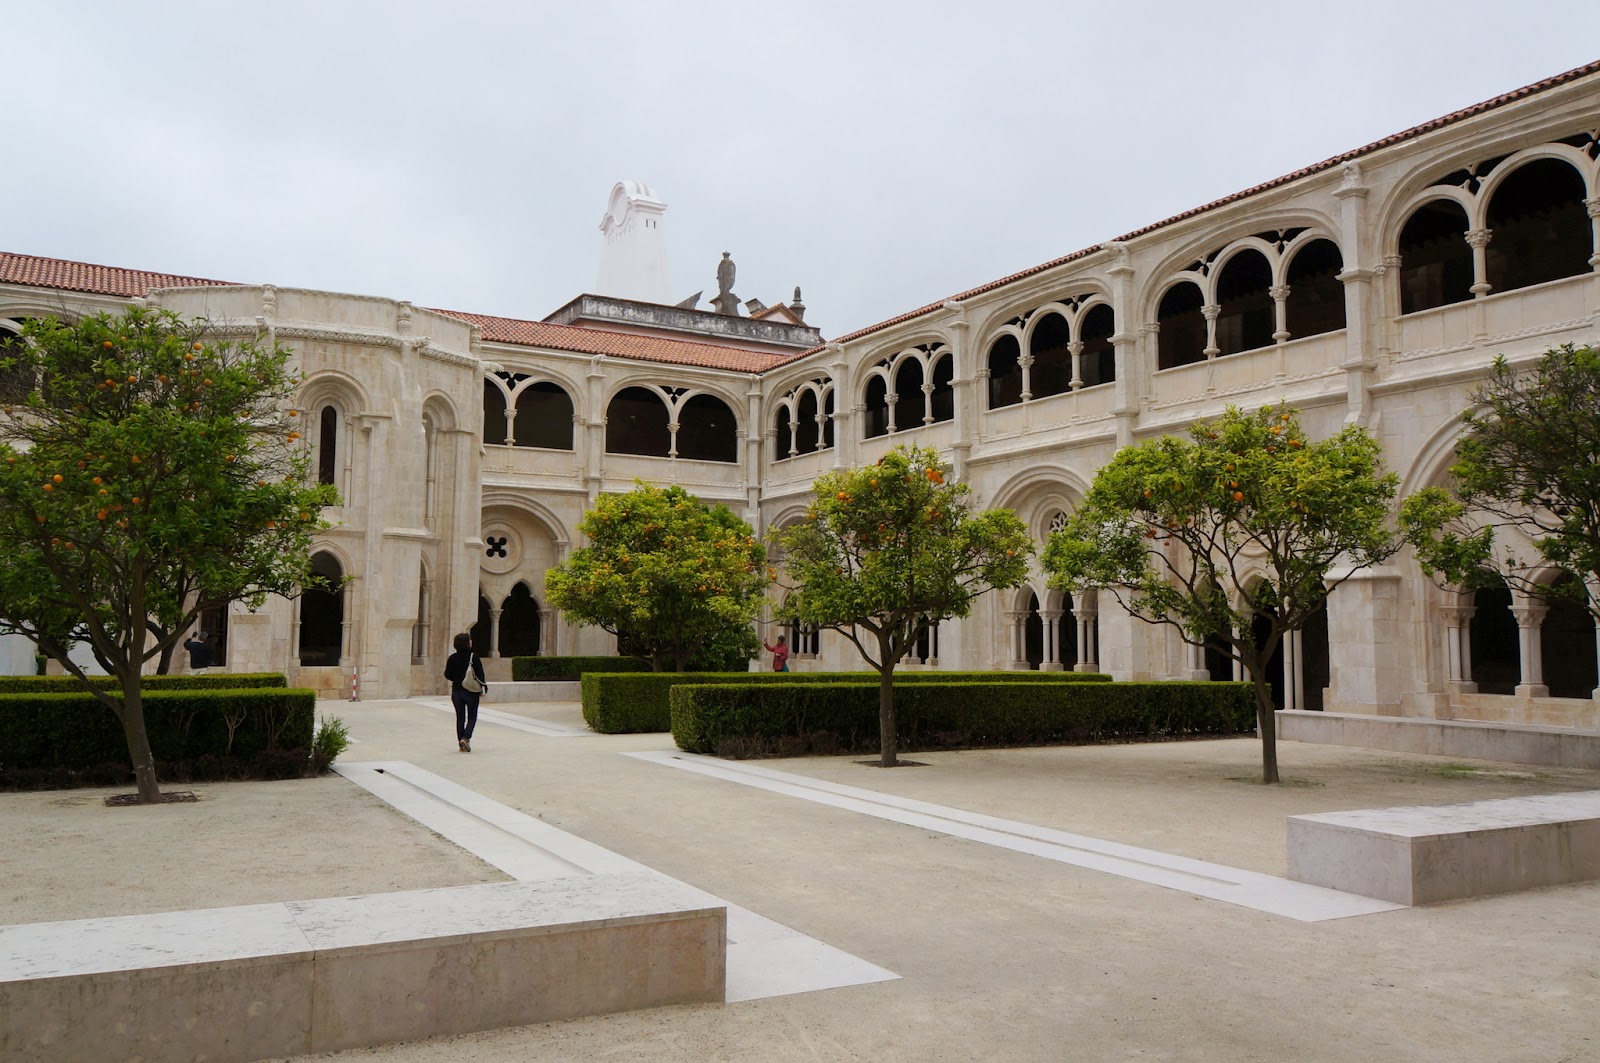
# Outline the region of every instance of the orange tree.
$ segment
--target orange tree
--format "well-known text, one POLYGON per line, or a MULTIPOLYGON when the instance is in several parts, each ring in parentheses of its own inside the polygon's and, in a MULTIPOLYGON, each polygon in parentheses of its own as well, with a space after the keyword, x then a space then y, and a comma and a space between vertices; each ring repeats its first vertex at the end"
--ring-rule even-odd
POLYGON ((708 506, 678 486, 660 488, 639 482, 631 493, 602 495, 578 525, 588 543, 545 576, 548 601, 576 622, 597 626, 618 636, 620 646, 640 650, 659 672, 668 660, 680 671, 699 659, 750 659, 757 647, 753 626, 767 586, 764 551, 749 526, 724 505, 708 506))
POLYGON ((1348 426, 1328 441, 1309 441, 1292 409, 1269 406, 1248 414, 1230 406, 1220 418, 1193 424, 1190 441, 1168 436, 1123 449, 1098 473, 1082 506, 1048 542, 1042 560, 1054 586, 1070 590, 1107 589, 1134 617, 1176 627, 1188 643, 1213 647, 1241 663, 1254 684, 1263 750, 1263 782, 1278 782, 1274 710, 1266 669, 1284 633, 1302 628, 1332 588, 1357 571, 1383 562, 1399 548, 1387 522, 1397 478, 1383 471, 1379 443, 1360 426, 1348 426), (1256 638, 1258 621, 1266 635, 1256 638))
POLYGON ((143 802, 161 800, 143 713, 140 674, 190 628, 203 610, 240 600, 255 608, 270 594, 294 595, 308 575, 308 553, 322 507, 339 501, 332 487, 307 483, 307 456, 288 402, 294 382, 286 349, 209 337, 204 323, 142 307, 117 316, 97 315, 72 325, 45 318, 25 324, 22 340, 0 352, 0 376, 23 383, 23 393, 0 415, 0 631, 23 634, 78 679, 120 719, 143 802), (84 641, 120 685, 120 695, 90 683, 68 651, 84 641))
POLYGON ((780 617, 841 632, 880 675, 879 699, 881 764, 887 768, 898 762, 893 690, 893 669, 931 626, 945 619, 968 616, 973 600, 986 589, 1017 587, 1026 577, 1032 543, 1022 522, 1008 510, 973 511, 969 485, 946 479, 946 469, 933 449, 896 447, 872 466, 826 474, 815 483, 815 498, 802 521, 775 534, 788 582, 780 617))

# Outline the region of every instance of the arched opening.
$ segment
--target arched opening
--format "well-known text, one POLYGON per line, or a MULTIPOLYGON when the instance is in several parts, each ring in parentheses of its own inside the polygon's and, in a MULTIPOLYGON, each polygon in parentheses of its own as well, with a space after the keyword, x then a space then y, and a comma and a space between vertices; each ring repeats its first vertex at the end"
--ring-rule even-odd
POLYGON ((1044 630, 1039 608, 1039 600, 1036 594, 1030 593, 1028 609, 1024 625, 1024 643, 1025 659, 1030 670, 1039 670, 1044 659, 1044 630))
POLYGON ((1597 672, 1597 651, 1594 619, 1587 607, 1581 582, 1571 573, 1562 573, 1552 586, 1559 593, 1548 600, 1548 609, 1541 624, 1541 640, 1543 677, 1550 696, 1589 699, 1600 682, 1597 672))
POLYGON ((720 398, 700 393, 688 399, 679 409, 676 446, 677 456, 684 459, 733 463, 738 461, 737 425, 731 409, 720 398))
POLYGON ((1022 370, 1020 360, 1020 345, 1015 335, 1007 334, 998 338, 991 346, 988 357, 989 379, 988 385, 990 410, 1020 403, 1022 394, 1022 370))
POLYGON ((671 439, 667 406, 659 393, 649 388, 635 386, 622 389, 612 399, 607 407, 606 449, 608 453, 665 457, 669 455, 671 439))
POLYGON ((540 644, 540 612, 538 604, 526 583, 518 582, 502 603, 499 627, 498 653, 499 657, 538 656, 540 644))
POLYGON ((953 371, 953 356, 946 354, 936 359, 932 371, 932 391, 930 397, 932 418, 935 423, 952 420, 954 415, 953 371))
POLYGON ((1031 358, 1029 390, 1031 397, 1040 398, 1064 393, 1070 390, 1071 377, 1070 330, 1066 321, 1060 314, 1050 313, 1043 316, 1035 326, 1030 336, 1029 347, 1031 358))
POLYGON ((1299 709, 1311 711, 1322 711, 1324 707, 1324 692, 1331 680, 1331 671, 1329 647, 1329 628, 1327 603, 1325 598, 1307 619, 1300 632, 1301 673, 1303 684, 1299 709))
MULTIPOLYGON (((1271 693, 1271 699, 1275 709, 1282 709, 1284 705, 1284 642, 1281 637, 1278 645, 1266 663, 1265 670, 1271 693)), ((1271 619, 1257 615, 1252 624, 1252 633, 1258 648, 1268 637, 1271 624, 1271 619)))
POLYGON ((1116 379, 1115 350, 1112 340, 1115 330, 1115 318, 1111 306, 1103 303, 1094 306, 1085 314, 1080 323, 1080 340, 1083 345, 1080 354, 1080 373, 1083 388, 1112 382, 1116 379))
POLYGON ((1433 200, 1417 208, 1405 223, 1399 236, 1401 313, 1407 314, 1472 299, 1474 271, 1472 249, 1465 240, 1469 224, 1465 210, 1453 200, 1433 200))
POLYGON ((1563 160, 1537 159, 1518 167, 1492 193, 1485 221, 1492 234, 1486 253, 1487 281, 1495 293, 1590 273, 1589 259, 1593 251, 1592 228, 1585 205, 1586 187, 1577 169, 1563 160))
POLYGON ((304 589, 300 600, 299 661, 302 666, 311 667, 338 666, 342 657, 344 626, 344 594, 342 565, 331 553, 322 550, 311 557, 311 571, 314 581, 304 589))
POLYGON ((1474 611, 1470 623, 1470 652, 1472 668, 1472 679, 1480 693, 1497 694, 1511 694, 1520 680, 1520 653, 1517 624, 1511 610, 1512 597, 1508 588, 1503 584, 1497 587, 1481 588, 1475 592, 1473 600, 1474 611))
POLYGON ((506 408, 506 395, 498 384, 491 380, 485 380, 483 390, 483 435, 485 444, 494 445, 505 445, 507 437, 506 408))
POLYGON ((1303 246, 1290 262, 1286 278, 1289 289, 1286 306, 1286 328, 1291 338, 1296 339, 1344 329, 1346 325, 1344 285, 1338 278, 1343 269, 1342 256, 1337 245, 1330 240, 1318 239, 1303 246))
POLYGON ((1209 681, 1218 682, 1234 681, 1235 662, 1219 640, 1208 640, 1203 648, 1204 662, 1209 681))
POLYGON ((564 450, 573 450, 573 404, 565 390, 553 382, 541 381, 524 387, 517 396, 513 434, 516 446, 564 450))
POLYGON ((794 433, 797 454, 805 454, 815 452, 818 448, 819 431, 817 399, 814 392, 807 388, 798 398, 795 420, 794 433))
POLYGON ((1181 281, 1171 286, 1164 294, 1158 308, 1158 369, 1167 369, 1203 361, 1207 344, 1207 328, 1203 312, 1204 298, 1200 288, 1190 281, 1181 281))
POLYGON ((834 444, 833 416, 834 412, 834 395, 831 389, 825 395, 821 433, 821 447, 830 449, 834 444))
POLYGON ((430 587, 425 563, 419 566, 419 578, 416 617, 413 624, 411 656, 414 664, 425 660, 428 655, 429 629, 429 601, 430 587))
POLYGON ((1259 250, 1247 249, 1233 255, 1224 266, 1217 282, 1218 311, 1215 345, 1223 357, 1272 345, 1275 328, 1275 307, 1270 291, 1272 284, 1272 270, 1267 258, 1259 250))
POLYGON ((478 601, 478 611, 476 621, 470 630, 473 651, 481 656, 491 652, 492 610, 488 599, 480 593, 478 601))
POLYGON ((790 457, 795 449, 793 443, 794 437, 791 425, 792 409, 787 406, 780 406, 776 412, 774 419, 775 436, 774 447, 774 460, 783 460, 790 457))
POLYGON ((1057 649, 1056 660, 1068 671, 1072 670, 1079 660, 1078 629, 1074 598, 1069 594, 1063 594, 1062 612, 1057 622, 1057 649))
POLYGON ((888 422, 887 383, 881 375, 875 374, 868 380, 865 391, 864 438, 872 438, 884 435, 888 432, 888 422))
POLYGON ((19 333, 7 326, 0 326, 0 402, 11 403, 22 403, 34 386, 34 374, 31 366, 25 362, 7 364, 12 358, 19 358, 23 353, 23 341, 19 333))
POLYGON ((337 483, 339 411, 333 405, 324 405, 320 411, 317 462, 319 483, 331 485, 337 483))
POLYGON ((895 387, 896 399, 894 411, 894 425, 897 432, 923 427, 926 405, 923 392, 924 372, 921 361, 914 357, 907 357, 895 372, 895 387))
POLYGON ((939 622, 933 622, 919 635, 908 656, 917 663, 926 664, 930 662, 936 662, 939 656, 939 622))

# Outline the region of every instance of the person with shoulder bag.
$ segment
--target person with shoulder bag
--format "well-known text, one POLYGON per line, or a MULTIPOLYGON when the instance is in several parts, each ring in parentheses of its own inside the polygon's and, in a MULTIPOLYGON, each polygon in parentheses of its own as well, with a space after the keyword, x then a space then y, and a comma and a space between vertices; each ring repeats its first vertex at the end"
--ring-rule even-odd
POLYGON ((443 675, 451 684, 451 700, 455 709, 458 747, 461 752, 471 752, 470 741, 476 724, 481 696, 488 689, 482 662, 473 651, 471 636, 465 632, 454 636, 453 645, 455 651, 447 660, 443 675))

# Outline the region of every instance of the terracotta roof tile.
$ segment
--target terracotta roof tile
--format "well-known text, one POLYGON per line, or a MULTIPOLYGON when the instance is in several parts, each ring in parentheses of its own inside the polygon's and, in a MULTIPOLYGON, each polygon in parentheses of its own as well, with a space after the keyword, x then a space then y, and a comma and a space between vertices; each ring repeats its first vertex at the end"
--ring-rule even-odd
MULTIPOLYGON (((1287 174, 1114 238, 1111 242, 1123 242, 1258 193, 1343 164, 1383 148, 1418 137, 1430 132, 1575 80, 1600 72, 1600 61, 1596 61, 1459 110, 1287 174)), ((948 302, 957 301, 981 294, 1094 253, 1105 245, 1098 244, 967 290, 837 338, 834 342, 853 340, 933 312, 948 302)))
POLYGON ((559 350, 754 373, 765 371, 799 357, 801 352, 778 354, 661 337, 483 315, 451 310, 437 311, 478 326, 485 341, 551 348, 559 350))
POLYGON ((221 281, 82 263, 10 253, 0 252, 0 282, 127 297, 141 297, 154 288, 205 286, 231 286, 234 282, 221 281))

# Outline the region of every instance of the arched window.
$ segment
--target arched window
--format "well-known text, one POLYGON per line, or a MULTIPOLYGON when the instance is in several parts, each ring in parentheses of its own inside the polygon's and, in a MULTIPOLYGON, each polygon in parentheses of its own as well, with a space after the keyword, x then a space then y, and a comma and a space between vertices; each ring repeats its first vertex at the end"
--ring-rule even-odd
POLYGON ((1486 253, 1487 279, 1494 293, 1592 272, 1589 259, 1594 250, 1592 228, 1584 202, 1586 193, 1584 181, 1576 169, 1565 161, 1547 158, 1531 161, 1517 168, 1493 192, 1488 206, 1486 223, 1492 234, 1486 253))
POLYGON ((530 656, 538 655, 540 644, 540 609, 527 584, 519 581, 512 589, 510 594, 503 600, 499 626, 498 653, 500 657, 530 656))
POLYGON ((339 666, 343 648, 344 594, 342 566, 331 553, 322 550, 311 557, 311 572, 315 582, 305 588, 300 598, 299 662, 304 667, 339 666))
POLYGON ((796 408, 795 435, 797 453, 804 454, 815 452, 818 448, 819 425, 817 420, 818 414, 816 394, 808 389, 800 394, 796 408))
POLYGON ((492 380, 485 380, 483 390, 483 425, 484 443, 492 445, 505 445, 507 438, 506 397, 501 387, 492 380))
POLYGON ((1503 585, 1497 587, 1481 588, 1475 592, 1473 602, 1474 610, 1470 622, 1470 651, 1473 681, 1479 693, 1511 694, 1520 680, 1520 653, 1518 627, 1511 611, 1512 596, 1508 588, 1503 585))
POLYGON ((1158 369, 1167 369, 1203 361, 1207 344, 1207 329, 1203 312, 1204 298, 1200 288, 1190 281, 1180 281, 1166 290, 1158 306, 1158 369))
POLYGON ((1223 357, 1272 345, 1275 328, 1275 307, 1270 291, 1272 284, 1271 266, 1264 255, 1255 249, 1246 249, 1233 255, 1224 266, 1217 280, 1217 300, 1219 308, 1216 324, 1215 345, 1223 357))
POLYGON ((865 413, 864 434, 865 438, 872 438, 886 434, 888 430, 887 384, 881 375, 875 374, 868 380, 865 391, 865 413))
POLYGON ((1030 336, 1029 345, 1031 360, 1028 391, 1034 399, 1065 393, 1070 390, 1072 376, 1070 346, 1070 332, 1067 322, 1060 314, 1050 313, 1043 316, 1036 324, 1030 336))
POLYGON ((573 450, 573 404, 565 390, 554 382, 540 381, 523 387, 517 395, 513 433, 516 446, 566 450, 573 450))
POLYGON ((660 393, 648 388, 635 386, 622 389, 612 399, 607 408, 606 449, 608 453, 665 457, 669 455, 671 440, 668 409, 660 393))
POLYGON ((737 426, 731 409, 720 399, 710 395, 701 394, 690 397, 679 409, 676 443, 677 456, 684 459, 723 462, 738 462, 738 441, 737 426))
POLYGON ((333 405, 324 405, 320 412, 317 463, 319 483, 332 485, 337 483, 339 411, 333 405))
POLYGON ((775 433, 774 460, 783 460, 789 458, 794 450, 791 423, 792 409, 785 404, 777 409, 774 419, 775 433))
POLYGON ((414 664, 424 660, 428 655, 428 649, 430 625, 429 620, 429 605, 430 587, 425 563, 419 566, 419 579, 416 618, 413 625, 411 654, 414 664))
POLYGON ((1407 314, 1471 299, 1474 280, 1473 254, 1465 235, 1470 224, 1464 209, 1453 200, 1433 200, 1417 208, 1406 222, 1399 237, 1401 304, 1401 314, 1407 314))
POLYGON ((1337 277, 1343 269, 1342 256, 1336 244, 1327 239, 1317 239, 1301 247, 1291 260, 1286 277, 1289 293, 1286 306, 1286 326, 1291 338, 1296 339, 1339 330, 1346 327, 1344 285, 1337 277))
POLYGON ((1070 594, 1063 594, 1061 614, 1056 623, 1057 639, 1057 649, 1056 660, 1060 662, 1064 670, 1071 671, 1079 661, 1078 630, 1077 616, 1074 607, 1074 600, 1070 594))
POLYGON ((1114 381, 1116 377, 1115 352, 1111 339, 1115 332, 1114 312, 1109 305, 1102 303, 1091 307, 1080 321, 1080 339, 1083 345, 1080 355, 1080 374, 1084 388, 1114 381))
POLYGON ((830 449, 834 444, 833 428, 834 398, 833 390, 829 389, 826 393, 823 410, 823 419, 821 429, 821 447, 830 449))
POLYGON ((939 357, 934 363, 932 373, 931 413, 935 423, 952 420, 954 415, 953 368, 953 356, 948 353, 939 357))
POLYGON ((925 410, 925 397, 923 393, 924 372, 921 361, 914 357, 907 357, 895 373, 895 384, 896 400, 894 414, 894 426, 896 431, 905 431, 920 427, 924 424, 925 410))
POLYGON ((1024 621, 1024 643, 1025 659, 1030 670, 1039 670, 1044 660, 1044 629, 1039 600, 1036 594, 1030 593, 1027 611, 1024 621))
POLYGON ((989 409, 995 409, 1021 402, 1022 388, 1022 370, 1020 362, 1020 344, 1015 336, 1007 334, 998 338, 991 346, 988 357, 989 377, 989 409))
POLYGON ((1541 625, 1541 653, 1544 679, 1551 697, 1590 699, 1600 680, 1597 671, 1596 639, 1594 618, 1586 606, 1581 582, 1571 573, 1563 573, 1554 583, 1553 588, 1565 592, 1549 599, 1548 608, 1541 625))

